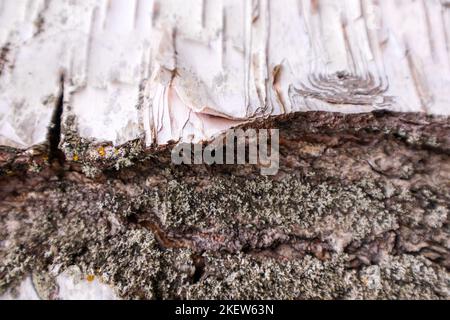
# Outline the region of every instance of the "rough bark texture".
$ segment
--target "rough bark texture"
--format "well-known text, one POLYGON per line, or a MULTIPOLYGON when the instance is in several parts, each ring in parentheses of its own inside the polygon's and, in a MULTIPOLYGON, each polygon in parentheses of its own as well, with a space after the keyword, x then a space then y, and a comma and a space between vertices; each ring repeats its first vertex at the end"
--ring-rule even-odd
POLYGON ((76 265, 90 280, 93 274, 113 287, 118 295, 125 298, 375 298, 450 298, 450 233, 449 226, 450 194, 450 119, 445 117, 383 112, 356 115, 310 112, 260 119, 246 125, 255 128, 280 128, 280 172, 274 177, 262 177, 257 165, 173 166, 170 160, 170 146, 146 149, 144 139, 130 142, 120 148, 129 152, 121 154, 122 167, 108 157, 112 146, 87 144, 67 159, 59 148, 50 153, 47 145, 21 150, 4 147, 0 148, 0 292, 13 287, 31 273, 34 286, 41 298, 58 298, 58 288, 54 277, 76 265))

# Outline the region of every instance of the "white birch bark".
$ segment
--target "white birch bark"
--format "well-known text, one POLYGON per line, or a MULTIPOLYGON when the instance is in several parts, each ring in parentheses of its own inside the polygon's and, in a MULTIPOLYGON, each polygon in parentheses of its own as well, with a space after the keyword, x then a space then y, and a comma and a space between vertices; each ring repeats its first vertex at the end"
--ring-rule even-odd
POLYGON ((61 89, 60 78, 64 75, 64 119, 71 115, 75 116, 78 133, 85 138, 100 141, 111 141, 116 145, 144 136, 148 145, 155 142, 163 144, 172 139, 185 141, 206 139, 222 130, 253 117, 297 111, 320 110, 343 112, 362 112, 383 108, 399 111, 425 112, 435 114, 450 114, 450 2, 443 0, 398 1, 350 0, 341 1, 325 0, 240 1, 236 0, 91 0, 87 1, 51 0, 0 0, 0 144, 25 148, 45 141, 48 127, 61 89))

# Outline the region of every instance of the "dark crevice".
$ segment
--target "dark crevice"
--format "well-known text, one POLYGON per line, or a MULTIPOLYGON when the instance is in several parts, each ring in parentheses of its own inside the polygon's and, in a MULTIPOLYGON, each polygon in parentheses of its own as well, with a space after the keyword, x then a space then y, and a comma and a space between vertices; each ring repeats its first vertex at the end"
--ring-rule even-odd
POLYGON ((205 259, 204 257, 200 255, 194 254, 192 257, 195 270, 192 279, 193 284, 198 283, 202 278, 205 272, 205 265, 206 267, 205 259))
POLYGON ((52 117, 48 132, 49 153, 48 157, 51 164, 55 159, 62 160, 64 159, 61 151, 59 149, 59 145, 61 138, 61 120, 63 112, 64 98, 64 87, 65 77, 63 72, 60 78, 60 89, 56 100, 55 107, 52 117))
POLYGON ((156 300, 162 300, 163 298, 163 294, 161 286, 161 283, 164 278, 164 273, 163 269, 159 269, 161 270, 158 270, 155 276, 151 281, 153 289, 153 293, 155 301, 156 300))
POLYGON ((10 51, 10 43, 6 43, 3 47, 0 48, 0 76, 1 76, 8 62, 8 58, 7 57, 10 51))

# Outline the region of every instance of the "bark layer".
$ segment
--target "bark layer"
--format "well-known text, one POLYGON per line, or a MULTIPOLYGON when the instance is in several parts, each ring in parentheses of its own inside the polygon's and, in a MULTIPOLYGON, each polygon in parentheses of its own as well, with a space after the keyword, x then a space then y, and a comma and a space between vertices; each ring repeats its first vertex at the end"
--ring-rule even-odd
POLYGON ((259 0, 83 0, 1 0, 0 5, 0 144, 26 148, 45 141, 47 128, 59 103, 61 73, 65 76, 63 118, 74 117, 79 135, 88 140, 111 141, 116 145, 145 136, 147 145, 181 139, 185 141, 209 139, 213 135, 238 123, 258 117, 300 111, 369 112, 380 108, 403 112, 408 111, 449 115, 450 56, 450 8, 448 0, 403 0, 399 1, 357 0, 285 0, 281 1, 259 0))
POLYGON ((66 159, 62 150, 54 152, 57 156, 50 157, 46 145, 24 150, 2 147, 0 153, 0 249, 0 291, 14 287, 25 276, 31 274, 35 288, 42 298, 58 298, 56 275, 75 266, 87 276, 95 275, 112 286, 119 296, 129 298, 449 298, 450 239, 449 235, 450 185, 450 119, 445 117, 383 112, 354 115, 310 112, 260 119, 244 126, 255 128, 280 128, 280 171, 275 177, 262 177, 258 165, 213 165, 173 166, 170 157, 171 146, 145 149, 143 140, 132 141, 121 148, 131 151, 122 157, 127 166, 117 166, 117 159, 110 161, 106 151, 110 146, 88 144, 83 147, 84 152, 66 159))

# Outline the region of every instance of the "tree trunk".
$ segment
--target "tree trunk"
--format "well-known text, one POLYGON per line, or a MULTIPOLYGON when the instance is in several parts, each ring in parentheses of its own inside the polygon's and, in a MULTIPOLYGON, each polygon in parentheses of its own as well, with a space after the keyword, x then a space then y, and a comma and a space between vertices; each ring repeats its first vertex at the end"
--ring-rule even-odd
POLYGON ((0 293, 3 298, 160 298, 311 299, 450 298, 450 234, 448 213, 450 209, 450 99, 450 4, 444 0, 421 1, 319 0, 259 1, 163 0, 18 1, 0 0, 0 293), (275 176, 261 176, 261 165, 174 165, 170 153, 177 142, 206 143, 233 128, 280 129, 280 168, 275 176))

